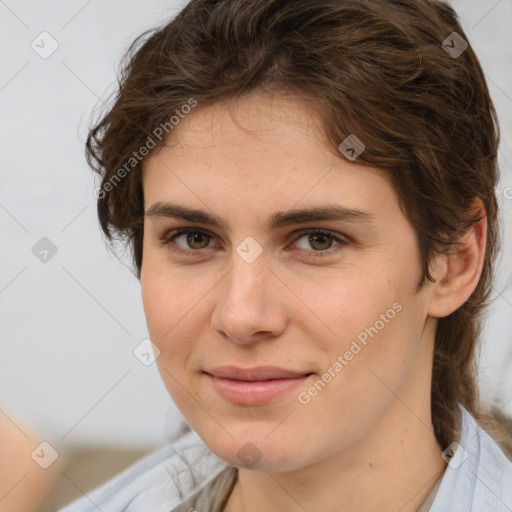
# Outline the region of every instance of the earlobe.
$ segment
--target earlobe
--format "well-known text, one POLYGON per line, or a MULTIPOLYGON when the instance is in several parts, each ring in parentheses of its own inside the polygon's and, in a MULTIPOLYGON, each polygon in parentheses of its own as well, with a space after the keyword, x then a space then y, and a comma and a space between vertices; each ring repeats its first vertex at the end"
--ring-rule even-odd
POLYGON ((451 254, 445 256, 445 260, 441 270, 436 277, 435 289, 432 296, 428 311, 429 315, 438 318, 446 317, 460 307, 467 301, 478 285, 484 262, 485 257, 487 233, 487 218, 483 204, 478 197, 475 201, 475 207, 479 214, 479 220, 473 223, 466 233, 460 240, 459 248, 451 254))

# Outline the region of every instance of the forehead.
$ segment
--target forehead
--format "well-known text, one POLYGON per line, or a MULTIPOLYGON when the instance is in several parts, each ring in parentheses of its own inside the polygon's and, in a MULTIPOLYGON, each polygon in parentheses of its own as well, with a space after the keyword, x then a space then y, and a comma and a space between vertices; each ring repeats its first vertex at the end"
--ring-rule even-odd
POLYGON ((189 199, 196 205, 206 201, 217 203, 216 199, 228 201, 233 208, 235 204, 262 211, 268 206, 279 206, 281 210, 299 205, 328 203, 356 209, 381 209, 397 201, 386 174, 379 170, 348 161, 341 153, 336 154, 327 146, 320 118, 314 114, 314 105, 304 99, 264 94, 254 94, 234 101, 225 101, 204 107, 199 106, 183 118, 170 134, 166 146, 155 151, 143 161, 143 183, 145 202, 166 201, 170 196, 189 199))
POLYGON ((321 143, 321 120, 317 113, 319 105, 318 100, 291 94, 274 94, 263 92, 254 92, 240 97, 220 100, 210 105, 199 105, 188 114, 183 117, 169 136, 171 143, 186 145, 204 143, 222 143, 226 137, 262 145, 273 145, 277 142, 285 145, 293 140, 317 144, 321 143), (286 132, 281 131, 283 127, 287 128, 286 132), (275 134, 280 135, 276 141, 275 134))

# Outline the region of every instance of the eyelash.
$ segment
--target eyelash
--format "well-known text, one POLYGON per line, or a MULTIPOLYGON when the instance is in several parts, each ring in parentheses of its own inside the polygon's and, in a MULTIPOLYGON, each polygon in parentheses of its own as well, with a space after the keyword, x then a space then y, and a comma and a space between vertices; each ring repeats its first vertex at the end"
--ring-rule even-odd
MULTIPOLYGON (((212 235, 206 231, 193 228, 179 228, 169 233, 161 240, 161 244, 166 247, 172 252, 188 256, 192 253, 200 253, 204 251, 200 249, 195 249, 185 250, 173 243, 174 239, 183 234, 198 233, 206 235, 212 238, 215 235, 212 235)), ((295 243, 300 239, 306 235, 317 234, 323 235, 328 237, 339 243, 338 247, 343 246, 348 244, 347 239, 332 231, 312 228, 312 229, 300 231, 291 243, 295 243)), ((307 251, 314 257, 324 257, 332 255, 331 247, 323 251, 307 251)))

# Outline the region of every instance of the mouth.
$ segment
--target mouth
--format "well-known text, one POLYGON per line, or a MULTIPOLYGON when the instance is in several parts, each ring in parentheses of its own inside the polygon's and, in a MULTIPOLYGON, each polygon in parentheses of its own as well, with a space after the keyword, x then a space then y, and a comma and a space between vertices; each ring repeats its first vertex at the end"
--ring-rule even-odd
POLYGON ((220 396, 236 405, 252 406, 265 404, 290 392, 308 379, 313 373, 292 370, 271 366, 263 366, 244 369, 232 366, 222 366, 203 372, 212 384, 214 389, 220 396))

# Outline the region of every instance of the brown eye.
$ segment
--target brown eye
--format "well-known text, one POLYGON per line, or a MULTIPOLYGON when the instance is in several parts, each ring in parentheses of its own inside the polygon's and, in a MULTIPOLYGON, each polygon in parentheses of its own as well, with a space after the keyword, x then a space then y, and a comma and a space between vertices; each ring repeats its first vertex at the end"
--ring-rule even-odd
POLYGON ((320 233, 322 234, 310 234, 308 238, 308 242, 310 243, 314 250, 324 250, 330 248, 332 245, 332 238, 327 235, 320 233))
POLYGON ((166 235, 161 241, 162 245, 168 247, 171 251, 188 255, 196 253, 203 253, 202 249, 208 248, 212 239, 212 236, 206 232, 195 229, 185 228, 180 228, 166 235), (184 239, 182 241, 178 242, 176 241, 181 239, 184 239))
POLYGON ((338 246, 347 244, 347 241, 339 235, 329 231, 317 230, 313 231, 305 232, 296 238, 295 244, 299 249, 311 252, 325 252, 333 246, 333 242, 336 242, 338 246), (304 239, 304 242, 300 241, 304 239))
MULTIPOLYGON (((189 246, 184 248, 202 249, 208 246, 210 238, 207 234, 198 231, 196 232, 190 232, 183 235, 186 237, 186 242, 189 246)), ((178 238, 180 237, 175 237, 178 238)))

